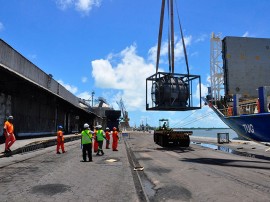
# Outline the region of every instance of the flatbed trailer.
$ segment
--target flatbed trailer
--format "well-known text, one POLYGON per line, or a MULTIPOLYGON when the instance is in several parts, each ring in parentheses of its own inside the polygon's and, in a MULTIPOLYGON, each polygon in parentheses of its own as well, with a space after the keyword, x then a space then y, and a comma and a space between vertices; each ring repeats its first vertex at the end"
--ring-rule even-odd
POLYGON ((154 133, 154 142, 159 145, 163 147, 169 146, 172 145, 177 145, 181 147, 189 147, 190 143, 190 138, 189 136, 193 134, 193 131, 176 131, 165 129, 161 129, 159 130, 155 130, 154 133))

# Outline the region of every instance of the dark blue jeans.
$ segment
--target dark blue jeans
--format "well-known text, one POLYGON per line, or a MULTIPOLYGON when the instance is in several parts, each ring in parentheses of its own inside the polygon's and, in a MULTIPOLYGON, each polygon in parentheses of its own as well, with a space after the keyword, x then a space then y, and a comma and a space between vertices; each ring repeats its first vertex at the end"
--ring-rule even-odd
POLYGON ((86 152, 88 155, 89 161, 92 161, 92 143, 88 143, 90 144, 83 144, 83 150, 82 148, 83 156, 83 160, 86 161, 86 152))

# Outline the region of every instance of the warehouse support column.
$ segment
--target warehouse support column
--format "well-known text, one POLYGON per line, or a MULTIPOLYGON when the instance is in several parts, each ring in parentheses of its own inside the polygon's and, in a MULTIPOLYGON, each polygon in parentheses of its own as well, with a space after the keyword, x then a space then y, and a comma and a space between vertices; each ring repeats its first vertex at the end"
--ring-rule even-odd
POLYGON ((233 95, 233 115, 235 116, 239 115, 239 99, 241 96, 241 94, 237 94, 233 95))

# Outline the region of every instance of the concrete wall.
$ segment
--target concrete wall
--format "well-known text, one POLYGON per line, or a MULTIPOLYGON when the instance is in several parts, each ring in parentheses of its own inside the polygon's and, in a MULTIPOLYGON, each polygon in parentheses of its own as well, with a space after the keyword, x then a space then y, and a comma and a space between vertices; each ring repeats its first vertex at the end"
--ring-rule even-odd
POLYGON ((9 114, 11 114, 11 96, 8 96, 3 93, 0 93, 0 134, 2 134, 2 130, 4 126, 4 122, 5 122, 7 117, 4 115, 9 114))

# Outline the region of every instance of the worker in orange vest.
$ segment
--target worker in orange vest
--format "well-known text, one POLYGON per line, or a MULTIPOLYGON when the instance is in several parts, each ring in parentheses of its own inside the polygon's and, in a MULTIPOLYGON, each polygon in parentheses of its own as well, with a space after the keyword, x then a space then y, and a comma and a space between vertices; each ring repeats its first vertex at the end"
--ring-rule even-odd
POLYGON ((98 144, 96 136, 97 132, 96 128, 95 130, 94 128, 94 142, 93 146, 94 148, 94 152, 97 153, 98 151, 98 144))
POLYGON ((57 154, 61 154, 59 150, 60 150, 60 146, 63 154, 64 153, 66 152, 64 148, 64 139, 63 128, 62 126, 58 126, 57 137, 57 145, 56 152, 57 154))
POLYGON ((4 153, 8 153, 11 152, 10 148, 16 140, 14 133, 13 116, 9 116, 7 120, 4 124, 4 128, 5 142, 5 149, 4 153))
POLYGON ((258 113, 260 113, 260 106, 259 97, 256 102, 257 108, 258 113))
POLYGON ((113 139, 112 146, 112 150, 115 151, 119 151, 117 149, 119 137, 118 135, 117 128, 115 127, 113 127, 112 138, 113 139))
POLYGON ((105 134, 106 138, 106 149, 111 149, 109 148, 110 140, 110 133, 111 133, 109 128, 107 126, 105 134))
POLYGON ((232 116, 233 114, 233 110, 232 106, 228 106, 228 116, 232 116))

